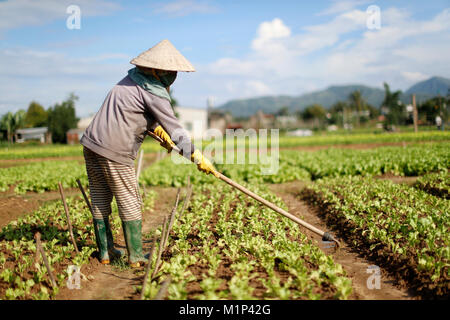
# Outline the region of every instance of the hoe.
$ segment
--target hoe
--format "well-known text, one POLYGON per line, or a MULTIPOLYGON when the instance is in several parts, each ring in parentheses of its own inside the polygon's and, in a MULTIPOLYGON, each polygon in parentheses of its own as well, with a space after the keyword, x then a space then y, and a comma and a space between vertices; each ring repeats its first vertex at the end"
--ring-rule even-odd
MULTIPOLYGON (((239 190, 254 199, 278 213, 284 216, 315 233, 322 237, 322 241, 332 241, 336 243, 337 247, 340 247, 340 243, 328 232, 325 232, 302 220, 263 198, 242 186, 219 172, 217 172, 218 178, 233 187, 239 190)), ((148 130, 149 135, 160 143, 163 142, 161 138, 148 130)), ((180 149, 176 146, 172 147, 177 153, 181 154, 180 149)))

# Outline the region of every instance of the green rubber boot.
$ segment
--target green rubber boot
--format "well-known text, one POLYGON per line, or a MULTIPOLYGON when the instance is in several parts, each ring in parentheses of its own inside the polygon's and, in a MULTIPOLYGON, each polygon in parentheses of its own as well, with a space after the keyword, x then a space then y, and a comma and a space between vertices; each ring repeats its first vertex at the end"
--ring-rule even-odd
POLYGON ((99 250, 99 258, 101 263, 104 264, 109 264, 110 260, 108 252, 108 247, 107 230, 105 222, 105 220, 93 219, 96 240, 97 246, 99 250))
POLYGON ((128 252, 128 258, 130 267, 135 268, 139 267, 147 263, 147 259, 144 257, 142 249, 142 240, 141 236, 142 228, 142 220, 135 220, 131 221, 122 221, 123 230, 124 232, 124 236, 128 252))
POLYGON ((107 245, 109 256, 113 259, 117 259, 121 258, 124 254, 124 250, 116 249, 114 246, 114 242, 112 233, 109 221, 109 218, 105 218, 107 219, 104 219, 106 229, 107 241, 107 245))

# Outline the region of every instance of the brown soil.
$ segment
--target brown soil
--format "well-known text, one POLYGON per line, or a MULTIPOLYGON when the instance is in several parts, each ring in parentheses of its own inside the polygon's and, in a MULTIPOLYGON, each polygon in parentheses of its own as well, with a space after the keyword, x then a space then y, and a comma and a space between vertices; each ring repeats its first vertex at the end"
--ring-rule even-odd
MULTIPOLYGON (((349 246, 342 238, 336 237, 342 246, 337 251, 333 248, 326 248, 322 242, 320 236, 302 227, 301 227, 307 236, 314 241, 324 252, 333 256, 334 261, 342 265, 348 276, 352 281, 353 287, 353 293, 349 298, 356 300, 405 300, 418 299, 414 293, 407 289, 394 285, 395 279, 385 269, 381 268, 381 289, 368 289, 367 282, 369 275, 367 272, 369 266, 374 265, 374 263, 361 256, 358 251, 349 246)), ((306 186, 306 182, 297 181, 275 185, 271 185, 270 189, 285 202, 289 209, 289 212, 299 217, 309 223, 324 231, 328 230, 326 223, 319 217, 320 213, 318 209, 310 206, 298 197, 301 190, 306 186)))
MULTIPOLYGON (((33 212, 46 202, 61 199, 59 191, 54 191, 42 193, 29 192, 24 195, 15 195, 12 187, 6 192, 0 193, 0 229, 9 223, 26 214, 33 212)), ((64 190, 65 196, 67 197, 79 194, 79 189, 74 188, 64 190)))
POLYGON ((63 161, 78 160, 81 164, 81 162, 85 162, 83 156, 70 156, 68 157, 49 157, 39 158, 17 159, 6 159, 0 160, 0 168, 4 168, 16 166, 25 165, 29 163, 39 162, 50 161, 63 161))
MULTIPOLYGON (((110 265, 103 265, 99 263, 97 259, 93 258, 89 264, 82 267, 81 272, 87 276, 89 280, 82 281, 80 290, 71 290, 67 288, 62 288, 56 299, 61 300, 112 300, 139 299, 140 295, 136 290, 136 286, 141 285, 145 271, 143 267, 135 269, 123 269, 110 265)), ((156 228, 161 225, 165 216, 169 215, 174 204, 177 191, 177 188, 152 187, 151 189, 157 192, 153 209, 143 213, 143 235, 156 228)), ((122 231, 120 229, 120 235, 115 238, 116 247, 125 249, 125 244, 122 231)), ((150 251, 150 240, 143 240, 143 249, 144 253, 150 251)), ((180 194, 180 203, 184 196, 184 190, 180 194)))

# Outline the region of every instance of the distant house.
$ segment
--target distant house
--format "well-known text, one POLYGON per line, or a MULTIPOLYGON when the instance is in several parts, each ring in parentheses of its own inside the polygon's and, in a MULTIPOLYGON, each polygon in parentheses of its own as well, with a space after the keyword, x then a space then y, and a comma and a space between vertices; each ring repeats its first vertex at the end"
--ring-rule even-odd
POLYGON ((16 130, 15 135, 15 141, 18 143, 22 143, 29 140, 37 140, 41 142, 42 143, 51 143, 51 135, 47 127, 38 127, 36 128, 32 128, 20 129, 16 130))
POLYGON ((213 129, 217 129, 223 134, 225 134, 225 130, 235 126, 231 123, 232 119, 232 118, 231 114, 218 110, 209 109, 208 112, 208 128, 213 129))
POLYGON ((208 114, 206 109, 179 107, 178 106, 174 108, 177 114, 178 112, 178 118, 180 123, 183 127, 190 135, 192 139, 201 139, 208 128, 208 114))
POLYGON ((77 124, 77 128, 71 129, 66 133, 67 141, 67 143, 72 145, 74 144, 78 144, 83 135, 85 130, 93 119, 95 115, 91 115, 91 116, 83 118, 80 119, 77 124))
POLYGON ((266 114, 260 110, 258 110, 258 112, 251 116, 248 122, 248 128, 252 128, 257 130, 260 129, 269 129, 274 128, 275 124, 275 116, 271 114, 266 114))
POLYGON ((275 125, 277 128, 290 129, 297 128, 299 124, 297 117, 293 115, 288 115, 290 116, 277 116, 275 119, 275 125))
POLYGON ((76 128, 74 129, 70 129, 66 134, 67 140, 67 144, 74 145, 74 144, 78 144, 84 133, 85 129, 80 129, 76 128))

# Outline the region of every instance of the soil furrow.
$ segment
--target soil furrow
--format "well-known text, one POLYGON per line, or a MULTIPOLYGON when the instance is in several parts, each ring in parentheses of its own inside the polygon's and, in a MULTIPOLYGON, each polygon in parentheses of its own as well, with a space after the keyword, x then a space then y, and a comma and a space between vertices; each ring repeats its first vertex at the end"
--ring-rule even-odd
MULTIPOLYGON (((400 288, 394 285, 394 278, 384 269, 380 268, 381 273, 379 290, 372 281, 373 275, 369 273, 374 263, 361 256, 357 251, 352 248, 342 239, 338 238, 341 244, 341 248, 337 250, 333 248, 328 248, 329 244, 322 242, 321 237, 301 226, 302 231, 326 253, 332 255, 334 261, 342 265, 348 276, 352 280, 353 286, 353 293, 349 298, 356 300, 405 300, 420 299, 410 290, 400 288)), ((275 185, 271 185, 270 188, 275 194, 283 200, 288 207, 289 212, 299 217, 305 221, 325 231, 328 230, 326 223, 319 218, 319 211, 300 199, 298 195, 302 189, 306 186, 306 182, 297 181, 275 185)))

